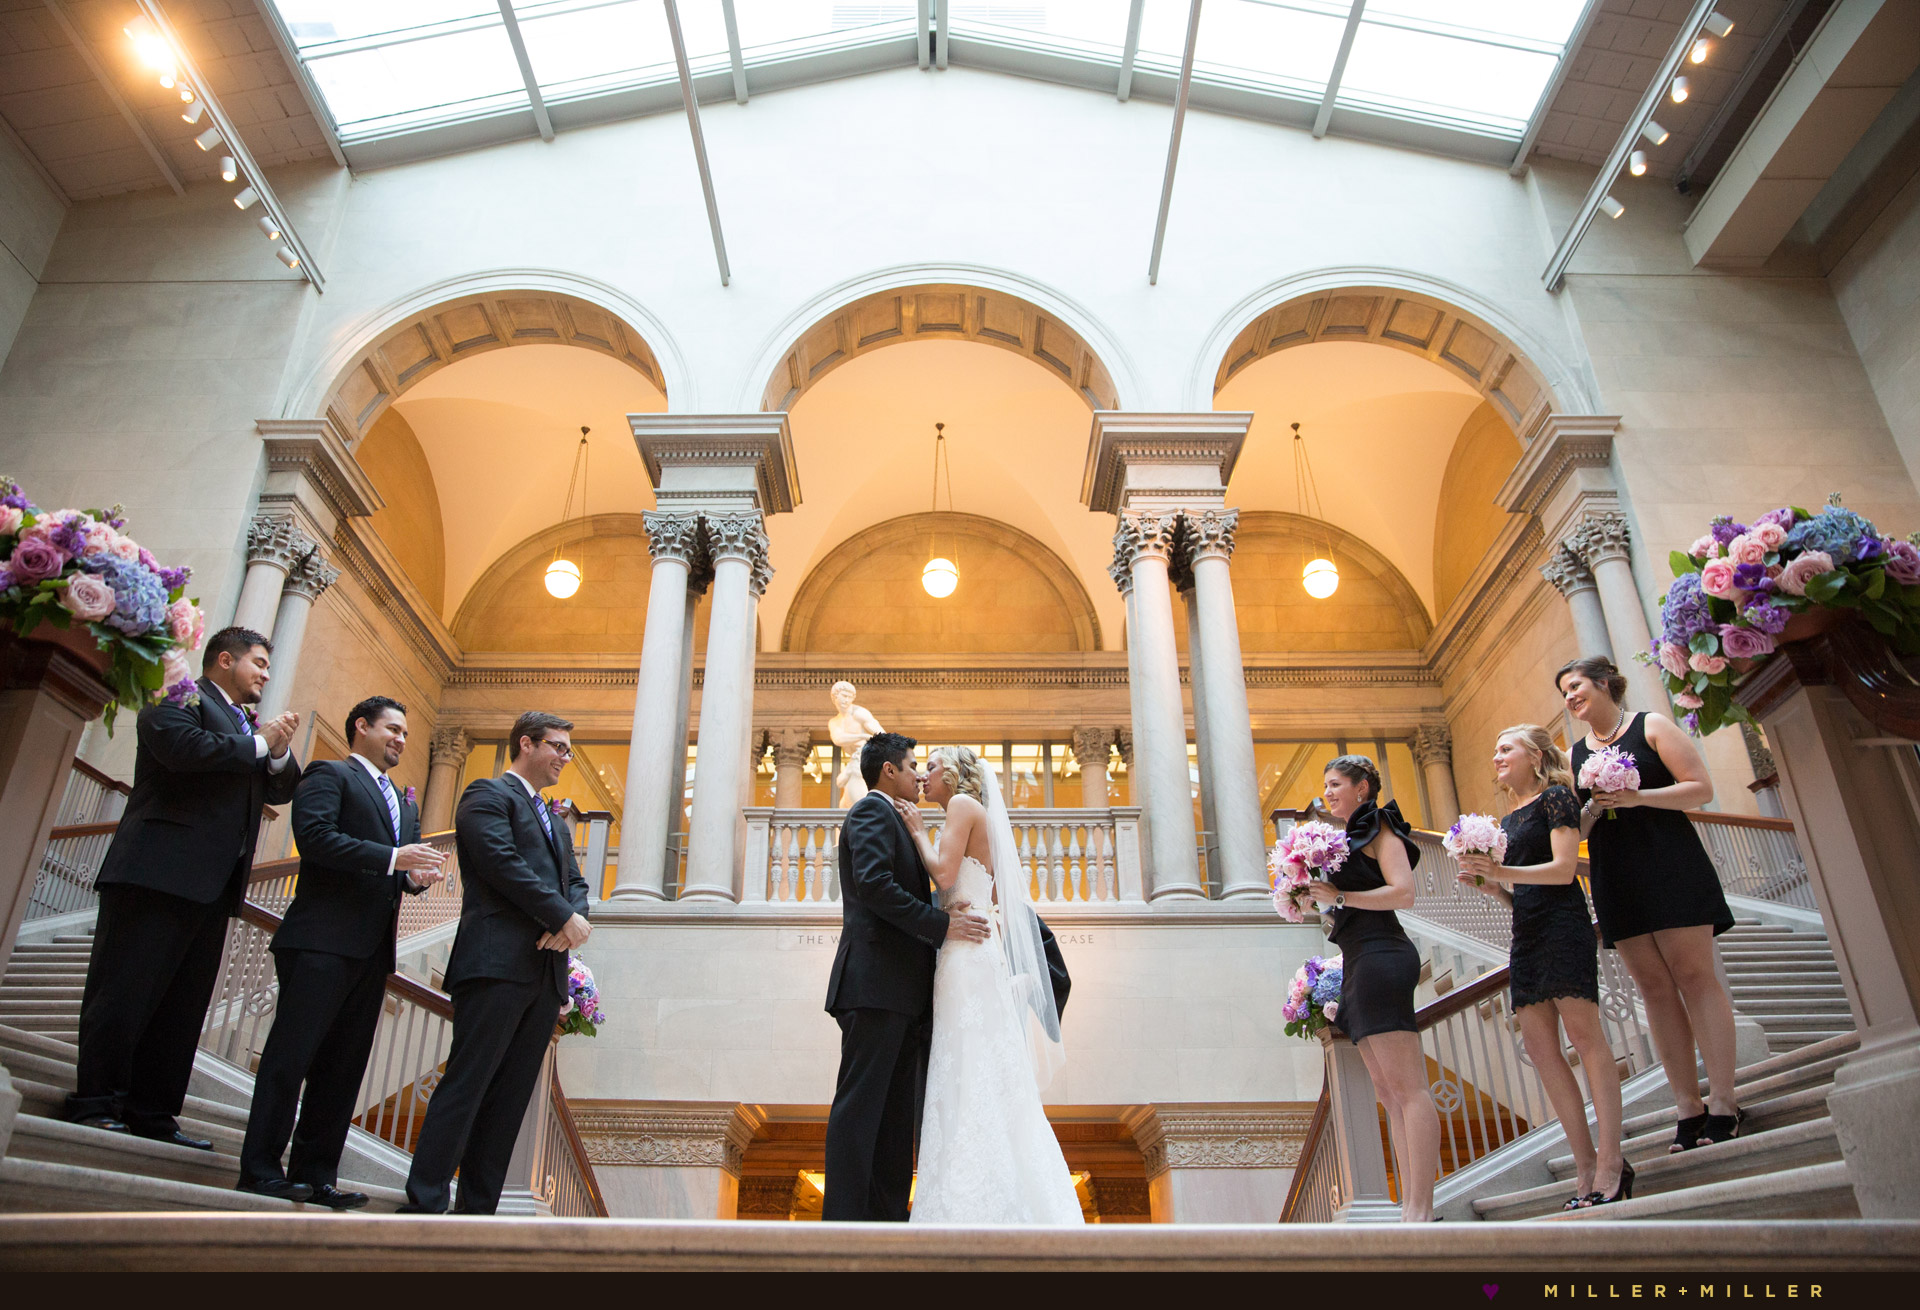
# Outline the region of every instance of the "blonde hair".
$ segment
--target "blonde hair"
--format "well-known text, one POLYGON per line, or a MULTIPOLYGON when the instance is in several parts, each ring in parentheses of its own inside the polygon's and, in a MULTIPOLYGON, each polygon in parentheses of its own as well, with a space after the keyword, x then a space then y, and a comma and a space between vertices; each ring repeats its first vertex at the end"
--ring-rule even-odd
POLYGON ((1543 726, 1524 722, 1505 729, 1497 735, 1496 741, 1516 737, 1533 758, 1535 777, 1543 790, 1554 785, 1561 785, 1573 791, 1575 781, 1566 755, 1543 726))
POLYGON ((955 794, 969 796, 984 805, 985 778, 983 765, 976 752, 965 746, 942 746, 930 752, 928 758, 929 766, 938 762, 950 777, 955 794))

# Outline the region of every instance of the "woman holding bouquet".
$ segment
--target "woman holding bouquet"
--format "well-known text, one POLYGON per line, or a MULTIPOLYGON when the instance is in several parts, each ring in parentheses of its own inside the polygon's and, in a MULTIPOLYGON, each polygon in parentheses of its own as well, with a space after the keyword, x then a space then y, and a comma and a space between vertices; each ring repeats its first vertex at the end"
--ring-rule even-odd
POLYGON ((1502 864, 1486 853, 1460 854, 1461 881, 1488 880, 1482 889, 1511 905, 1510 997, 1529 1059, 1537 1070, 1574 1154, 1577 1187, 1564 1209, 1576 1209, 1631 1197, 1634 1176, 1621 1155, 1622 1104, 1618 1072, 1599 1011, 1596 943, 1586 898, 1575 878, 1581 821, 1568 760, 1542 726, 1522 723, 1499 735, 1493 761, 1497 781, 1513 804, 1499 824, 1508 841, 1502 864), (1599 1145, 1589 1133, 1579 1085, 1563 1053, 1560 1031, 1563 1026, 1587 1073, 1599 1145))
POLYGON ((1688 736, 1668 717, 1652 712, 1629 713, 1619 704, 1627 683, 1610 659, 1589 657, 1568 662, 1555 676, 1570 715, 1589 727, 1570 753, 1576 778, 1590 756, 1609 748, 1629 756, 1640 777, 1637 789, 1587 790, 1582 816, 1588 843, 1593 899, 1603 944, 1618 950, 1644 1001, 1652 1041, 1672 1088, 1679 1120, 1671 1153, 1730 1139, 1739 1132, 1741 1116, 1735 1102, 1736 1039, 1732 1000, 1717 970, 1713 938, 1734 925, 1715 870, 1685 812, 1711 801, 1715 792, 1706 766, 1688 736), (1707 1073, 1708 1095, 1702 1100, 1696 1069, 1696 1048, 1707 1073))
POLYGON ((1414 995, 1420 972, 1420 958, 1393 911, 1412 908, 1415 898, 1413 867, 1420 854, 1395 803, 1375 804, 1382 781, 1369 757, 1348 754, 1329 762, 1324 773, 1323 799, 1332 818, 1345 823, 1349 855, 1326 879, 1310 882, 1308 892, 1324 908, 1329 940, 1342 949, 1344 974, 1337 1015, 1339 1025, 1355 1043, 1389 1119, 1401 1189, 1403 1222, 1423 1222, 1432 1219, 1432 1194, 1438 1171, 1440 1132, 1415 1018, 1414 995))

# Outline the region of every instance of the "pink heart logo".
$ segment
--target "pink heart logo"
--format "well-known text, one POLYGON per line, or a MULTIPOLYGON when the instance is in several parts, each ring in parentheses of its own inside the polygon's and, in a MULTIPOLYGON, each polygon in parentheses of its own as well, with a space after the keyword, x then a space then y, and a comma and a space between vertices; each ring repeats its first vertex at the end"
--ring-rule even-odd
POLYGON ((1482 1284, 1482 1290, 1490 1301, 1497 1295, 1499 1289, 1499 1284, 1495 1283, 1482 1284))

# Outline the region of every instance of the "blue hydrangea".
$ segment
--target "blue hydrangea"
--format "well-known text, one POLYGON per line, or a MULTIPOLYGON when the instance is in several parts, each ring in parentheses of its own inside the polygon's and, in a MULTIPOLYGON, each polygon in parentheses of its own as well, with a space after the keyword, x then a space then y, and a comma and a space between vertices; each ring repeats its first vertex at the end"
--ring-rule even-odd
POLYGON ((89 570, 98 573, 113 589, 116 599, 116 609, 102 622, 129 636, 140 636, 165 625, 169 596, 155 575, 138 564, 100 553, 87 558, 83 563, 89 570))
POLYGON ((1343 970, 1337 966, 1323 971, 1311 989, 1311 997, 1314 1002, 1322 1007, 1339 999, 1343 978, 1343 970))
POLYGON ((1879 534, 1870 522, 1852 511, 1839 506, 1828 506, 1819 513, 1796 525, 1787 533, 1782 553, 1795 554, 1810 551, 1826 552, 1838 566, 1860 559, 1862 539, 1870 539, 1877 542, 1879 534))
POLYGON ((1709 599, 1701 589, 1699 573, 1687 572, 1676 578, 1668 591, 1662 610, 1664 641, 1686 647, 1696 633, 1717 629, 1709 605, 1709 599))

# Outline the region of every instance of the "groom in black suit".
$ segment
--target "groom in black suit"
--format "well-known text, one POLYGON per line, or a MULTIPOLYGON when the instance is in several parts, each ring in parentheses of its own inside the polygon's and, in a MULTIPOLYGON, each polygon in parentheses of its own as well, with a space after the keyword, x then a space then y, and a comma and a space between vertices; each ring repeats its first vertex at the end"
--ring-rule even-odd
POLYGON ((262 1052, 241 1160, 239 1190, 343 1210, 366 1206, 368 1195, 336 1188, 337 1171, 384 1004, 386 978, 396 967, 395 939, 401 898, 442 880, 443 853, 419 841, 419 810, 387 777, 405 751, 408 729, 404 704, 376 695, 356 704, 347 715, 348 760, 314 762, 304 774, 293 799, 292 826, 301 858, 297 892, 271 945, 279 986, 274 1023, 262 1052), (293 1153, 286 1173, 280 1163, 291 1135, 293 1153))
POLYGON ((264 805, 290 801, 301 771, 289 748, 300 717, 291 711, 257 724, 247 708, 258 704, 270 675, 271 642, 258 632, 230 626, 207 639, 197 706, 158 703, 139 713, 134 785, 96 880, 99 907, 79 1023, 76 1089, 66 1100, 65 1115, 71 1122, 209 1151, 213 1142, 182 1134, 176 1117, 184 1104, 203 1022, 223 957, 228 918, 237 913, 248 883, 264 805))
POLYGON ((569 722, 550 714, 529 711, 512 727, 508 773, 469 784, 459 801, 455 824, 463 891, 461 921, 443 981, 455 1005, 452 1044, 444 1075, 431 1096, 407 1182, 405 1213, 445 1213, 455 1167, 460 1173, 459 1214, 494 1214, 514 1146, 566 996, 570 952, 588 939, 588 885, 578 870, 566 826, 553 816, 541 790, 555 784, 572 753, 569 722))
POLYGON ((944 912, 936 906, 929 876, 892 800, 918 801, 921 785, 913 762, 915 739, 884 731, 871 737, 863 747, 859 766, 869 792, 847 812, 838 847, 844 923, 831 972, 825 1007, 842 1030, 842 1056, 827 1130, 824 1220, 904 1221, 908 1218, 917 1113, 924 1089, 926 1029, 931 1015, 935 953, 944 941, 986 942, 990 925, 963 902, 944 912))

